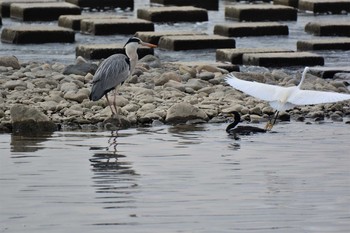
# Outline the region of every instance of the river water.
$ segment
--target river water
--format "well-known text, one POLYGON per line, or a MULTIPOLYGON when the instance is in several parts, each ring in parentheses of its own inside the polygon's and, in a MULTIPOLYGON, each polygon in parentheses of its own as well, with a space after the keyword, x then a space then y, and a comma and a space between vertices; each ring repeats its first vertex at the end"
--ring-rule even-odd
POLYGON ((244 136, 238 141, 225 134, 225 124, 209 124, 190 126, 167 126, 122 130, 118 132, 59 132, 36 138, 28 138, 5 134, 0 136, 1 167, 0 172, 0 232, 105 232, 235 232, 292 232, 350 232, 350 194, 349 125, 344 123, 305 124, 296 122, 276 125, 273 133, 244 136))
MULTIPOLYGON (((225 134, 225 124, 209 124, 190 126, 167 126, 122 130, 117 132, 57 132, 39 137, 23 137, 7 134, 0 135, 0 232, 24 232, 29 233, 46 232, 143 232, 252 232, 256 233, 269 232, 293 233, 326 232, 350 232, 350 144, 349 125, 342 122, 311 124, 293 122, 285 124, 279 124, 274 127, 275 132, 242 137, 237 141, 225 134)), ((90 36, 77 33, 75 44, 16 45, 0 44, 0 55, 16 55, 20 61, 59 62, 74 63, 76 45, 86 43, 98 43, 125 42, 128 36, 90 36)), ((236 38, 238 47, 278 47, 296 50, 296 40, 314 38, 304 32, 304 25, 310 21, 334 19, 349 20, 347 15, 327 15, 315 16, 309 13, 299 13, 298 22, 285 22, 290 28, 290 36, 236 38)), ((212 33, 215 24, 225 22, 223 11, 225 5, 234 3, 220 0, 220 11, 209 11, 210 22, 197 23, 157 24, 156 30, 176 29, 212 33)), ((164 51, 156 49, 155 53, 164 61, 182 61, 200 60, 215 61, 215 50, 176 52, 164 51)), ((326 56, 326 66, 348 66, 350 61, 350 51, 320 51, 316 53, 326 56)), ((21 23, 8 19, 3 19, 4 27, 21 23)), ((135 0, 136 8, 148 6, 147 1, 135 0)), ((116 12, 134 17, 134 12, 116 12)))
MULTIPOLYGON (((58 44, 54 43, 34 45, 16 45, 0 43, 0 55, 14 55, 18 57, 20 61, 59 62, 67 64, 74 63, 75 57, 75 48, 80 44, 98 44, 119 43, 124 44, 131 35, 122 35, 100 36, 86 35, 76 32, 76 43, 58 44)), ((319 38, 305 32, 304 27, 308 22, 325 20, 328 21, 334 20, 349 21, 349 15, 315 15, 309 12, 298 12, 298 21, 286 21, 281 23, 287 24, 289 28, 289 36, 246 37, 240 38, 235 38, 237 48, 279 48, 288 49, 296 51, 296 42, 299 40, 305 40, 319 38)), ((224 12, 225 6, 236 4, 234 1, 227 1, 221 0, 219 3, 219 11, 208 11, 209 17, 209 21, 205 22, 191 23, 155 23, 155 31, 169 31, 173 30, 199 32, 202 33, 213 34, 214 25, 235 21, 231 19, 225 19, 224 12)), ((215 61, 215 49, 210 50, 174 51, 155 49, 155 55, 159 57, 163 62, 172 61, 192 61, 196 60, 209 61, 215 61)), ((314 51, 319 54, 325 57, 325 66, 348 66, 350 63, 350 50, 348 51, 314 51)), ((94 12, 94 14, 107 14, 133 17, 137 18, 136 13, 137 9, 150 7, 149 1, 139 0, 135 0, 135 11, 125 11, 94 12)), ((7 18, 4 18, 2 28, 24 23, 7 18)), ((57 25, 57 21, 47 23, 42 21, 41 24, 46 24, 57 25)), ((91 13, 84 10, 83 14, 91 13)), ((30 21, 29 24, 34 24, 30 21)))

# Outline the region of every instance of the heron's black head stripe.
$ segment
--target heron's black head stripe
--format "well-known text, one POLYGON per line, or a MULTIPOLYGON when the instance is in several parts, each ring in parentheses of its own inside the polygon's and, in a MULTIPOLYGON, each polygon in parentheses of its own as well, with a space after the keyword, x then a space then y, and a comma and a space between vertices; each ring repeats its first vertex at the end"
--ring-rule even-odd
POLYGON ((131 37, 126 43, 124 46, 124 47, 128 44, 133 42, 140 43, 141 41, 139 38, 135 37, 131 37))

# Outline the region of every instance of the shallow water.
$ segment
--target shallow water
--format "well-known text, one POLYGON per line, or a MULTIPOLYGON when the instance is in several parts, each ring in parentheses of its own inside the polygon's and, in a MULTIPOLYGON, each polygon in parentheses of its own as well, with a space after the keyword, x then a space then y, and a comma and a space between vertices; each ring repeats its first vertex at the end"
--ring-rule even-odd
MULTIPOLYGON (((0 56, 14 55, 18 57, 20 61, 57 62, 68 64, 73 63, 75 59, 75 48, 80 44, 98 44, 119 43, 124 44, 130 35, 120 35, 100 36, 86 35, 76 32, 76 42, 72 44, 67 44, 51 43, 47 44, 15 45, 3 43, 0 44, 0 56)), ((327 21, 336 20, 349 21, 349 15, 315 15, 309 12, 298 12, 298 21, 285 21, 281 23, 288 24, 289 30, 289 36, 283 36, 247 37, 239 38, 235 38, 237 48, 280 48, 296 50, 296 42, 299 40, 306 40, 315 38, 319 38, 306 33, 303 29, 308 22, 325 20, 327 21)), ((209 17, 209 21, 205 22, 191 23, 155 23, 155 31, 167 31, 176 30, 183 31, 204 32, 208 34, 213 34, 213 29, 216 24, 226 23, 235 21, 231 19, 225 19, 224 12, 225 6, 236 4, 234 1, 227 1, 221 0, 219 3, 219 11, 208 11, 209 17)), ((207 50, 177 51, 176 52, 159 49, 155 49, 155 55, 159 57, 163 62, 174 61, 194 61, 198 60, 205 61, 215 61, 215 49, 207 50)), ((325 57, 325 66, 348 66, 350 63, 350 50, 346 51, 313 51, 316 53, 325 57)), ((139 0, 135 0, 135 10, 126 12, 118 10, 107 12, 95 12, 95 14, 106 14, 127 16, 136 18, 137 9, 142 8, 146 8, 150 6, 149 1, 139 0)), ((12 25, 24 24, 8 18, 3 18, 3 28, 12 25)), ((53 22, 40 24, 48 24, 57 25, 57 21, 53 22)), ((83 14, 89 13, 84 10, 83 14)))
POLYGON ((155 232, 346 232, 350 232, 350 144, 349 125, 344 123, 307 124, 294 122, 275 126, 275 132, 242 137, 237 141, 227 136, 224 130, 226 124, 210 124, 191 126, 167 126, 122 130, 117 134, 109 132, 56 132, 51 135, 34 138, 19 137, 6 134, 0 135, 0 152, 1 156, 0 173, 0 232, 155 232))

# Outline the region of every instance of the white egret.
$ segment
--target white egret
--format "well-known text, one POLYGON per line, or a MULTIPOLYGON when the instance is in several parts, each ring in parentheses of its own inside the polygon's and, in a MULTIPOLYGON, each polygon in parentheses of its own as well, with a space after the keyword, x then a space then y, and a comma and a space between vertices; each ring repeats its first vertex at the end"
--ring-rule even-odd
POLYGON ((247 81, 236 78, 233 74, 229 74, 225 79, 227 83, 236 89, 241 91, 256 98, 269 102, 271 107, 276 110, 273 121, 271 120, 267 123, 266 128, 268 130, 272 129, 272 128, 275 123, 277 118, 280 111, 285 111, 293 108, 298 105, 311 105, 318 104, 329 103, 346 100, 350 100, 350 94, 337 93, 333 92, 318 91, 310 90, 300 90, 301 86, 305 79, 306 73, 310 70, 307 66, 303 71, 301 80, 298 86, 286 87, 278 86, 255 82, 247 81))
POLYGON ((144 42, 140 39, 136 37, 133 37, 128 40, 124 46, 126 55, 122 54, 115 54, 110 56, 105 60, 101 63, 94 75, 92 82, 92 88, 90 96, 90 100, 95 101, 100 99, 105 96, 110 107, 112 112, 112 115, 117 114, 116 99, 117 87, 125 82, 125 81, 132 73, 135 67, 138 60, 137 48, 141 45, 153 48, 157 47, 156 45, 144 42), (114 90, 114 102, 113 100, 114 112, 107 95, 111 90, 114 90))

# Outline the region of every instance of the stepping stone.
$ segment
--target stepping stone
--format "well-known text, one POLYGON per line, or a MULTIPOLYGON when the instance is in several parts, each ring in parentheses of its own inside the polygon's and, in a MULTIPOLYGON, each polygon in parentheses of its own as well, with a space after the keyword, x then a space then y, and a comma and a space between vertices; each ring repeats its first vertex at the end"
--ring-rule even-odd
POLYGON ((58 24, 59 26, 69 28, 75 30, 80 31, 81 21, 87 19, 92 19, 90 20, 99 19, 125 19, 128 17, 124 16, 119 16, 100 14, 85 14, 83 15, 64 15, 60 16, 58 20, 58 24))
POLYGON ((1 1, 0 2, 0 13, 3 18, 4 18, 10 17, 10 8, 11 4, 16 3, 38 3, 53 2, 57 2, 57 0, 3 0, 1 1))
POLYGON ((260 53, 283 53, 292 52, 294 51, 290 50, 279 48, 237 48, 233 49, 217 49, 216 52, 216 60, 218 61, 229 62, 233 64, 243 64, 243 56, 244 54, 255 53, 253 54, 260 53))
POLYGON ((23 21, 51 21, 58 20, 59 16, 67 14, 68 15, 77 15, 81 14, 80 8, 72 4, 63 2, 49 2, 47 3, 17 3, 11 4, 10 13, 10 17, 16 19, 23 21))
POLYGON ((196 35, 194 36, 190 35, 184 36, 165 36, 160 38, 158 45, 158 47, 164 49, 177 51, 182 50, 189 50, 206 49, 229 48, 235 48, 235 40, 231 38, 215 35, 196 35))
POLYGON ((221 24, 215 25, 214 30, 214 34, 231 37, 240 37, 257 36, 280 35, 288 35, 289 33, 288 26, 275 22, 270 22, 256 23, 249 22, 245 23, 239 23, 221 24))
POLYGON ((278 5, 290 6, 291 7, 298 8, 298 4, 299 0, 274 0, 273 3, 273 4, 278 5))
POLYGON ((301 41, 297 41, 297 50, 301 51, 312 50, 350 50, 350 38, 332 38, 330 39, 318 39, 301 41))
POLYGON ((307 52, 294 52, 292 53, 266 53, 244 54, 243 57, 243 65, 248 65, 268 67, 278 67, 299 66, 311 66, 324 65, 324 58, 316 54, 311 53, 307 52))
POLYGON ((225 69, 230 72, 235 72, 233 71, 239 72, 240 69, 239 66, 231 64, 219 62, 202 61, 188 62, 184 62, 178 61, 180 62, 169 62, 170 64, 181 65, 189 67, 196 67, 209 66, 213 66, 218 68, 225 69))
POLYGON ((350 21, 323 21, 319 22, 311 22, 307 23, 305 27, 305 31, 314 35, 319 36, 346 36, 350 37, 350 21))
POLYGON ((314 13, 328 13, 330 12, 334 14, 339 14, 345 11, 346 12, 350 12, 350 0, 299 0, 299 9, 302 10, 307 11, 311 11, 314 13))
POLYGON ((185 7, 155 7, 139 9, 137 11, 137 17, 143 19, 148 20, 154 22, 193 22, 208 21, 208 14, 207 10, 201 8, 197 8, 189 6, 185 7))
POLYGON ((75 39, 75 34, 73 30, 68 29, 56 26, 44 25, 22 25, 20 26, 15 26, 7 28, 4 28, 1 34, 1 41, 6 43, 19 44, 27 44, 31 43, 35 44, 48 43, 74 43, 75 39))
POLYGON ((340 73, 349 73, 350 75, 350 67, 346 66, 347 67, 316 67, 311 69, 310 72, 310 73, 314 74, 319 77, 326 79, 330 78, 334 78, 335 74, 340 73))
MULTIPOLYGON (((125 54, 124 44, 91 44, 87 45, 78 45, 76 48, 76 57, 81 56, 86 59, 95 60, 106 58, 114 54, 121 53, 125 54)), ((147 55, 153 55, 154 53, 154 49, 149 47, 141 46, 137 51, 139 58, 141 58, 147 55)))
POLYGON ((173 36, 190 35, 194 36, 195 35, 206 35, 206 33, 198 33, 186 31, 170 31, 154 32, 150 31, 146 32, 144 31, 140 31, 142 32, 136 32, 135 36, 139 38, 143 41, 154 44, 158 44, 161 37, 166 36, 173 36))
POLYGON ((240 5, 227 6, 225 9, 225 16, 228 17, 237 19, 240 21, 297 21, 297 9, 291 7, 278 5, 264 4, 248 5, 238 4, 240 5))
POLYGON ((94 8, 98 9, 113 8, 118 8, 125 9, 130 8, 132 11, 134 8, 134 1, 132 0, 65 0, 65 1, 73 4, 78 6, 82 8, 94 8))
POLYGON ((219 1, 217 0, 193 0, 189 1, 179 0, 150 0, 151 3, 166 5, 179 6, 192 6, 202 8, 209 10, 218 10, 219 8, 219 1))
POLYGON ((123 34, 134 34, 138 31, 154 31, 154 25, 152 22, 140 19, 87 19, 81 21, 81 32, 83 33, 97 35, 102 35, 123 34))

